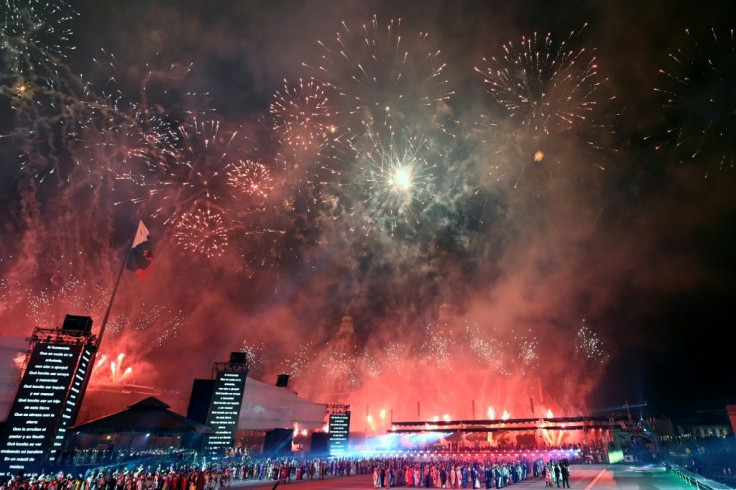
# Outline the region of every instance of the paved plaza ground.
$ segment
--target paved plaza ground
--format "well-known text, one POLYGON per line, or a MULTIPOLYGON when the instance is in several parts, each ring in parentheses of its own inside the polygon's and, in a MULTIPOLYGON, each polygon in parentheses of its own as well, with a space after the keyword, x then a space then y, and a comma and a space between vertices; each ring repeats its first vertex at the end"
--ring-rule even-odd
MULTIPOLYGON (((599 465, 572 465, 571 470, 570 487, 582 490, 611 490, 615 489, 632 490, 663 490, 693 488, 674 475, 666 472, 661 466, 599 465)), ((373 488, 370 475, 332 478, 320 481, 303 481, 280 485, 279 490, 290 487, 296 490, 321 489, 333 488, 338 489, 352 490, 373 488)), ((543 479, 532 479, 505 488, 509 490, 535 488, 546 488, 543 479)), ((257 488, 269 488, 273 487, 273 482, 259 482, 241 482, 232 486, 236 487, 257 488)), ((400 488, 413 488, 411 487, 396 487, 400 488)))

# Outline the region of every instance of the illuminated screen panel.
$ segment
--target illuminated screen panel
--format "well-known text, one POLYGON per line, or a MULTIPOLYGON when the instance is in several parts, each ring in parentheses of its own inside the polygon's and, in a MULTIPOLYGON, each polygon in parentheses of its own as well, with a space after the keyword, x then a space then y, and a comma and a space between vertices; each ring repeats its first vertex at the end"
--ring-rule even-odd
POLYGON ((215 432, 205 437, 204 451, 210 454, 224 454, 225 450, 234 447, 236 434, 242 402, 247 372, 230 372, 224 371, 217 373, 212 399, 207 418, 207 423, 215 432))
POLYGON ((616 464, 621 463, 624 461, 624 457, 623 450, 610 450, 608 453, 608 457, 610 465, 611 464, 616 464))
POLYGON ((7 419, 4 432, 0 436, 0 472, 16 474, 20 469, 26 471, 36 468, 53 454, 55 449, 60 449, 66 432, 66 427, 73 422, 80 404, 92 355, 91 349, 79 344, 43 343, 39 342, 34 345, 27 368, 17 391, 7 419), (79 362, 83 352, 88 360, 79 362))
POLYGON ((94 350, 91 345, 86 345, 82 350, 80 359, 74 371, 70 389, 67 397, 64 403, 55 438, 54 439, 52 449, 54 453, 62 450, 67 433, 67 428, 75 423, 81 404, 84 393, 91 374, 91 368, 94 358, 94 350))
POLYGON ((350 413, 349 411, 344 413, 331 413, 329 417, 329 452, 330 456, 340 456, 347 452, 349 439, 350 413))

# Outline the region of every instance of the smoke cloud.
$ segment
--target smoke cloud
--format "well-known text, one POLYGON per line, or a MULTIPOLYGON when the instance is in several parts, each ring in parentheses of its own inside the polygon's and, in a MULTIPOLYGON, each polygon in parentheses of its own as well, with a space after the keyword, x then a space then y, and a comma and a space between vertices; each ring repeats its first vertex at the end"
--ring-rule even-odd
MULTIPOLYGON (((8 65, 4 69, 3 130, 12 137, 2 138, 3 238, 0 248, 0 318, 5 336, 27 336, 33 327, 59 325, 65 313, 91 315, 99 328, 120 262, 140 217, 148 224, 154 243, 154 265, 144 281, 132 274, 124 275, 101 350, 112 358, 124 351, 130 381, 185 390, 231 351, 246 349, 253 357, 251 375, 272 381, 282 371, 292 375, 294 389, 313 400, 351 403, 355 412, 381 423, 449 414, 454 418, 486 417, 489 409, 522 417, 551 410, 557 415, 575 415, 631 397, 654 396, 665 402, 677 399, 659 378, 691 340, 690 325, 668 326, 682 306, 688 319, 698 318, 697 298, 708 297, 716 312, 733 290, 730 229, 734 210, 733 177, 726 169, 705 180, 700 162, 678 163, 672 145, 658 149, 649 139, 667 124, 656 92, 657 70, 677 42, 680 12, 652 3, 635 22, 609 3, 485 5, 469 2, 295 2, 239 2, 212 8, 211 2, 85 3, 73 23, 77 48, 68 59, 69 73, 80 73, 133 121, 123 135, 108 126, 77 124, 71 114, 64 117, 64 128, 76 128, 72 138, 48 128, 44 147, 22 130, 54 119, 50 104, 41 115, 10 109, 8 65), (175 169, 165 151, 144 158, 159 173, 143 185, 120 170, 140 156, 148 127, 167 127, 173 147, 183 148, 176 126, 193 118, 217 121, 222 139, 237 134, 238 144, 225 151, 267 167, 271 178, 267 199, 229 195, 226 181, 217 190, 228 196, 205 207, 224 216, 228 240, 221 255, 210 258, 183 248, 171 215, 193 211, 179 199, 197 173, 203 189, 211 185, 224 160, 207 150, 175 169), (536 34, 552 38, 552 57, 571 51, 578 55, 553 90, 570 90, 584 100, 555 99, 557 113, 500 104, 486 75, 473 70, 494 57, 501 66, 506 42, 519 51, 536 34), (294 87, 300 79, 317 79, 329 94, 336 128, 330 144, 294 150, 274 135, 269 108, 285 80, 294 87), (385 162, 381 151, 413 151, 422 188, 411 197, 373 194, 385 162), (364 37, 399 47, 393 59, 364 57, 364 37), (545 127, 522 119, 535 110, 548 119, 545 127), (393 108, 368 103, 385 96, 393 108), (16 154, 23 153, 24 169, 17 171, 16 154), (376 70, 356 82, 362 68, 376 70), (595 64, 595 74, 585 73, 585 64, 595 64), (425 74, 439 73, 428 86, 425 74), (125 109, 138 104, 149 112, 125 109)), ((700 332, 705 340, 715 337, 720 317, 715 312, 700 332)), ((511 90, 520 86, 520 67, 506 61, 511 90)), ((685 375, 690 380, 724 365, 714 362, 685 375)))

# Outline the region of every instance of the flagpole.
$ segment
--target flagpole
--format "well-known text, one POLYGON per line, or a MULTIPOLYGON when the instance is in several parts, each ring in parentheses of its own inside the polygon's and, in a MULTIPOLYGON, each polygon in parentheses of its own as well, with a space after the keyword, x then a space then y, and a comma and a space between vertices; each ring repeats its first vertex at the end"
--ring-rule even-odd
POLYGON ((135 239, 136 235, 135 233, 130 242, 130 246, 127 247, 127 252, 121 265, 106 311, 102 321, 97 341, 97 347, 100 347, 103 335, 110 315, 112 306, 123 274, 126 266, 131 256, 133 248, 132 245, 135 239))

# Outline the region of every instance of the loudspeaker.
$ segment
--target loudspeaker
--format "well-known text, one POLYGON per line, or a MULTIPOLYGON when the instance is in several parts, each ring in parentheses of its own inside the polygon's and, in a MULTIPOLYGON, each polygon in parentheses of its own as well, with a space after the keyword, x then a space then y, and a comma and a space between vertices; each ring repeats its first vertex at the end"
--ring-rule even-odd
POLYGON ((286 455, 291 453, 291 447, 293 436, 293 429, 274 429, 266 432, 264 444, 264 456, 268 457, 286 455))
POLYGON ((320 456, 327 455, 328 453, 329 433, 321 432, 313 432, 311 437, 310 446, 310 454, 314 456, 320 456))
POLYGON ((289 375, 285 374, 279 374, 277 377, 276 387, 287 387, 288 385, 289 379, 289 375))
POLYGON ((91 317, 66 314, 62 327, 62 333, 67 335, 76 336, 91 335, 92 321, 91 317))
POLYGON ((231 351, 229 364, 232 366, 244 366, 246 362, 246 353, 242 352, 232 352, 231 351))
POLYGON ((207 417, 214 392, 215 384, 215 380, 207 379, 194 379, 191 394, 187 411, 187 418, 194 420, 202 424, 207 424, 207 417))

